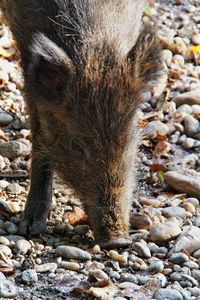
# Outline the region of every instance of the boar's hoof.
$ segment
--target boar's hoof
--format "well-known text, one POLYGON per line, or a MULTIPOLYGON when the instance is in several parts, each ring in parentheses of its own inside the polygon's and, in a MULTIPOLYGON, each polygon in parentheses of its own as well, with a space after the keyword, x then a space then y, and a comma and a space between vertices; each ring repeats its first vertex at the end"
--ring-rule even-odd
POLYGON ((26 219, 22 219, 20 223, 18 233, 24 236, 37 236, 44 233, 46 228, 46 222, 44 221, 38 220, 34 220, 32 223, 31 221, 26 219))
POLYGON ((122 248, 130 246, 132 243, 132 239, 130 238, 116 238, 118 239, 107 241, 109 242, 104 242, 100 243, 101 247, 105 249, 109 249, 122 248))

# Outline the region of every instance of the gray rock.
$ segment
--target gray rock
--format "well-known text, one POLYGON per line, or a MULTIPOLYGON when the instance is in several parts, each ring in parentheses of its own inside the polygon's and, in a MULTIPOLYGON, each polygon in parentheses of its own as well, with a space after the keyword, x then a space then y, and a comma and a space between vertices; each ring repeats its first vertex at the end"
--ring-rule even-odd
POLYGON ((188 105, 188 104, 184 104, 178 107, 180 108, 177 108, 176 113, 183 114, 183 113, 187 114, 191 114, 192 113, 192 109, 191 106, 188 105))
POLYGON ((162 51, 162 55, 163 59, 168 67, 170 67, 172 60, 173 55, 172 51, 168 50, 169 49, 165 49, 162 51))
POLYGON ((186 115, 184 119, 184 123, 185 129, 186 132, 189 137, 193 137, 197 134, 199 133, 199 121, 192 116, 190 115, 186 115))
POLYGON ((130 273, 126 273, 121 276, 121 281, 124 282, 124 281, 127 282, 132 282, 136 284, 138 284, 138 280, 135 275, 134 275, 130 273))
POLYGON ((153 273, 162 273, 162 272, 164 269, 164 265, 162 261, 158 259, 154 258, 153 257, 150 261, 149 271, 153 273))
POLYGON ((6 256, 11 257, 12 256, 12 252, 10 248, 8 246, 4 245, 1 244, 0 247, 0 252, 1 252, 6 256))
POLYGON ((23 271, 21 275, 22 281, 28 284, 30 284, 38 282, 38 277, 36 271, 32 269, 28 269, 28 270, 23 271))
POLYGON ((189 195, 196 197, 200 197, 200 173, 193 170, 187 169, 185 169, 181 171, 169 171, 164 174, 164 178, 166 183, 177 191, 189 195))
POLYGON ((193 278, 195 278, 200 284, 200 270, 192 270, 191 274, 193 278))
POLYGON ((166 218, 177 217, 184 218, 185 216, 185 209, 181 207, 177 206, 172 206, 164 208, 162 210, 163 217, 164 215, 166 218))
POLYGON ((2 236, 0 236, 0 244, 7 246, 9 246, 10 242, 9 241, 6 237, 2 236))
POLYGON ((147 243, 143 240, 139 241, 141 242, 137 242, 133 244, 133 250, 135 250, 138 254, 140 257, 145 258, 149 258, 151 257, 151 253, 149 248, 148 247, 147 243))
POLYGON ((141 287, 138 285, 132 282, 123 282, 119 284, 119 288, 122 289, 132 289, 136 291, 140 289, 141 287))
POLYGON ((191 276, 186 274, 182 274, 182 279, 183 281, 187 281, 192 282, 190 283, 194 286, 198 286, 199 285, 197 280, 195 279, 191 276))
POLYGON ((193 296, 198 297, 200 296, 200 288, 196 287, 191 287, 193 288, 189 287, 188 289, 191 293, 193 296))
POLYGON ((200 105, 193 105, 191 107, 193 115, 194 114, 200 114, 200 105))
POLYGON ((0 189, 5 189, 9 184, 9 182, 5 180, 0 180, 0 189))
POLYGON ((29 145, 24 144, 26 143, 19 142, 19 140, 17 141, 12 141, 6 142, 0 141, 0 155, 1 155, 10 159, 12 159, 21 155, 24 156, 30 155, 31 150, 31 146, 29 141, 27 140, 29 143, 29 145))
POLYGON ((196 105, 194 104, 200 105, 200 89, 195 89, 197 90, 192 90, 192 91, 181 94, 175 97, 173 100, 176 104, 178 106, 183 105, 181 104, 196 105))
POLYGON ((161 274, 162 273, 158 273, 154 275, 153 278, 157 280, 156 281, 159 287, 166 287, 168 282, 168 281, 165 275, 161 274))
POLYGON ((151 121, 144 129, 144 136, 150 138, 156 138, 157 136, 158 135, 165 136, 167 135, 169 131, 169 127, 165 124, 160 121, 151 121))
POLYGON ((87 260, 91 260, 91 255, 87 252, 83 250, 76 247, 70 246, 58 246, 56 249, 56 253, 57 255, 67 259, 74 259, 86 261, 87 260))
POLYGON ((4 225, 4 229, 8 232, 6 233, 13 234, 17 233, 18 229, 18 226, 15 224, 9 221, 6 221, 4 225))
POLYGON ((5 275, 1 272, 0 273, 0 282, 6 280, 6 279, 5 275))
POLYGON ((153 226, 150 230, 150 240, 154 242, 165 241, 169 240, 174 237, 176 237, 181 233, 181 229, 179 223, 176 219, 172 218, 162 224, 157 224, 153 226))
POLYGON ((17 241, 15 245, 15 251, 20 254, 25 255, 26 255, 31 248, 31 244, 26 240, 25 239, 21 239, 17 241))
POLYGON ((198 260, 200 257, 200 249, 198 250, 193 253, 193 257, 197 258, 198 260))
POLYGON ((182 143, 183 148, 187 150, 193 148, 196 142, 196 140, 192 138, 185 138, 182 143))
POLYGON ((157 300, 183 300, 183 298, 180 292, 176 290, 170 289, 166 289, 162 288, 160 289, 155 293, 154 298, 157 300))
POLYGON ((78 271, 81 267, 78 263, 72 262, 62 261, 59 265, 59 267, 64 269, 74 271, 78 271))
POLYGON ((189 261, 189 257, 185 254, 180 252, 181 253, 176 253, 172 254, 169 258, 169 261, 173 262, 175 264, 181 264, 185 262, 188 262, 189 261))
POLYGON ((18 292, 16 287, 12 282, 8 280, 3 280, 5 281, 0 282, 0 297, 9 298, 15 298, 17 296, 18 292))
POLYGON ((58 267, 57 263, 47 263, 40 265, 36 265, 35 269, 37 273, 44 273, 51 272, 55 272, 55 271, 58 267))
POLYGON ((188 267, 190 270, 194 269, 198 269, 199 267, 199 265, 195 262, 191 260, 187 262, 184 262, 183 265, 184 267, 188 267))
POLYGON ((89 272, 89 276, 91 276, 98 279, 103 280, 107 280, 105 281, 109 280, 109 278, 107 274, 103 271, 99 269, 93 269, 95 270, 90 270, 89 272))
POLYGON ((17 194, 15 195, 21 194, 22 190, 22 187, 17 183, 12 183, 8 185, 6 189, 7 193, 12 194, 17 194))
POLYGON ((12 115, 9 114, 5 112, 0 112, 0 125, 2 126, 6 126, 13 122, 13 119, 12 115))
POLYGON ((191 254, 200 249, 200 228, 193 226, 186 226, 182 228, 184 229, 183 230, 181 234, 177 240, 176 241, 173 247, 170 252, 170 254, 180 252, 183 250, 185 250, 190 254, 191 254))
POLYGON ((5 167, 6 166, 3 156, 0 155, 0 170, 3 170, 5 167))
POLYGON ((194 34, 193 33, 192 40, 193 45, 199 45, 200 43, 200 34, 198 33, 194 34))
POLYGON ((174 272, 170 274, 170 279, 172 282, 177 281, 178 282, 182 280, 182 274, 177 271, 178 272, 174 272))

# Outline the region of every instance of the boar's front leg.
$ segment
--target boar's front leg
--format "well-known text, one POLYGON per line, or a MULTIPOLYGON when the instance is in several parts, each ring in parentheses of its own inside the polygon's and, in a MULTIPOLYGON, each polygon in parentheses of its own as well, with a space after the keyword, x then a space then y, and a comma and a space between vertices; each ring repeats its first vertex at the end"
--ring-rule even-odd
POLYGON ((52 181, 53 173, 49 166, 48 159, 44 154, 42 155, 38 152, 37 147, 37 139, 41 134, 38 122, 35 122, 36 118, 36 114, 34 118, 32 115, 32 119, 34 119, 34 125, 32 125, 33 144, 32 155, 32 164, 31 185, 26 204, 25 209, 20 225, 19 229, 19 233, 23 235, 38 235, 44 233, 46 226, 46 220, 50 209, 52 198, 52 181))

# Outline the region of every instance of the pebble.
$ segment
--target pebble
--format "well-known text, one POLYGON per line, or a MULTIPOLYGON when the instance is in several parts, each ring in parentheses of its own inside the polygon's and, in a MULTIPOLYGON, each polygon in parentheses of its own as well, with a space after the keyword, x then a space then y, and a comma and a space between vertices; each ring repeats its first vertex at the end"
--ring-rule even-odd
POLYGON ((6 280, 6 279, 5 275, 1 272, 0 273, 0 282, 6 280))
POLYGON ((165 182, 170 186, 174 188, 177 191, 182 193, 186 193, 188 195, 196 197, 200 197, 200 173, 195 171, 196 170, 183 169, 185 170, 177 171, 167 171, 164 175, 165 182))
POLYGON ((4 112, 0 112, 0 125, 2 126, 6 126, 13 122, 13 118, 12 115, 9 114, 4 112))
POLYGON ((105 281, 109 280, 109 278, 107 274, 103 271, 99 269, 93 269, 95 270, 90 270, 89 272, 89 276, 92 277, 96 278, 98 280, 105 280, 105 281))
POLYGON ((0 282, 0 297, 9 298, 15 298, 17 296, 18 292, 16 287, 12 282, 8 280, 3 280, 5 281, 0 282))
POLYGON ((119 284, 119 288, 122 289, 131 289, 135 291, 138 291, 140 288, 140 286, 132 282, 123 282, 119 284))
POLYGON ((0 252, 2 252, 5 256, 12 257, 12 252, 10 248, 8 246, 0 244, 0 252))
POLYGON ((122 282, 132 282, 136 284, 138 284, 138 280, 135 275, 134 275, 130 273, 124 273, 126 274, 122 274, 121 279, 122 282))
POLYGON ((150 138, 152 139, 157 137, 158 135, 165 136, 167 135, 169 131, 169 127, 165 124, 160 121, 151 121, 144 129, 144 134, 145 138, 150 138))
POLYGON ((196 287, 191 287, 193 288, 189 287, 188 289, 194 297, 196 297, 200 296, 200 288, 196 287))
POLYGON ((26 156, 30 155, 31 150, 31 146, 29 141, 29 146, 24 143, 17 141, 12 141, 6 142, 0 141, 0 155, 1 155, 7 158, 12 159, 22 155, 22 156, 26 156))
POLYGON ((175 253, 180 252, 184 249, 185 250, 190 254, 191 254, 200 249, 200 228, 193 226, 184 226, 182 232, 178 238, 175 242, 174 245, 171 250, 170 253, 175 253))
POLYGON ((133 244, 133 250, 135 250, 138 254, 140 257, 145 258, 149 258, 151 257, 151 253, 149 248, 148 247, 147 243, 143 240, 139 241, 141 242, 137 242, 133 244))
POLYGON ((9 184, 8 182, 4 180, 0 180, 0 189, 2 189, 2 190, 6 188, 9 184))
POLYGON ((22 280, 24 283, 31 284, 38 282, 38 276, 35 270, 31 269, 29 269, 24 271, 23 271, 21 276, 22 278, 22 280))
POLYGON ((108 253, 110 258, 115 261, 120 263, 121 264, 126 264, 127 262, 127 258, 122 255, 120 255, 117 251, 113 250, 110 250, 108 253))
POLYGON ((158 259, 154 258, 153 257, 150 261, 149 271, 153 273, 162 273, 162 272, 164 269, 164 265, 162 261, 158 259))
POLYGON ((25 255, 29 252, 31 248, 31 244, 26 240, 24 239, 20 239, 22 240, 18 240, 15 245, 15 251, 20 254, 25 255))
POLYGON ((0 170, 3 170, 5 167, 6 166, 3 156, 0 155, 0 170))
POLYGON ((200 105, 200 89, 195 89, 197 90, 192 90, 192 91, 181 94, 175 97, 173 100, 176 104, 178 107, 183 104, 194 105, 200 105))
POLYGON ((185 254, 180 252, 178 253, 173 254, 169 257, 169 261, 173 262, 175 264, 181 264, 185 262, 188 262, 189 261, 189 257, 185 254))
POLYGON ((194 137, 198 132, 199 134, 199 128, 200 126, 199 121, 192 116, 190 115, 186 115, 184 119, 184 123, 186 134, 190 137, 194 137))
POLYGON ((44 263, 46 264, 37 265, 35 268, 36 272, 39 273, 55 272, 55 270, 56 270, 58 266, 57 263, 44 263))
POLYGON ((193 115, 194 114, 195 114, 199 115, 200 113, 200 105, 192 105, 191 107, 193 115))
POLYGON ((4 236, 0 236, 0 244, 7 246, 11 245, 10 244, 10 241, 4 236))
POLYGON ((91 255, 87 252, 83 250, 76 247, 70 246, 58 246, 56 249, 56 253, 57 255, 67 259, 84 260, 82 261, 91 260, 91 255))
POLYGON ((76 271, 80 270, 81 267, 80 266, 78 263, 72 262, 62 261, 61 263, 60 261, 59 267, 67 270, 76 271))
POLYGON ((167 217, 165 218, 177 217, 184 218, 185 216, 185 209, 181 207, 177 206, 168 206, 170 207, 163 208, 162 211, 163 216, 167 217))
POLYGON ((197 34, 193 34, 192 37, 192 41, 193 45, 199 45, 200 43, 200 33, 195 33, 197 34))
POLYGON ((179 106, 176 111, 176 113, 180 113, 178 114, 182 113, 181 114, 185 113, 187 116, 187 114, 191 114, 192 113, 192 109, 191 106, 187 105, 189 104, 184 104, 180 106, 179 106))
POLYGON ((9 234, 13 234, 17 233, 18 229, 18 226, 15 224, 9 221, 6 221, 4 224, 4 228, 9 234))
POLYGON ((154 242, 166 241, 177 236, 181 233, 181 229, 179 223, 176 219, 169 219, 169 220, 165 222, 162 224, 157 224, 153 226, 150 230, 150 240, 154 242))
POLYGON ((188 150, 194 147, 196 141, 194 140, 196 139, 190 138, 185 138, 182 143, 183 148, 187 150, 188 150))
POLYGON ((130 219, 130 223, 134 228, 139 229, 149 229, 153 224, 153 223, 150 217, 146 214, 134 213, 136 214, 131 214, 130 219))
POLYGON ((164 49, 162 52, 163 59, 168 67, 172 66, 171 65, 173 55, 171 51, 167 49, 164 49))
POLYGON ((191 203, 195 208, 199 206, 199 200, 196 198, 187 198, 185 201, 185 203, 191 203))
POLYGON ((183 298, 180 292, 179 291, 167 288, 166 289, 162 288, 160 289, 155 293, 154 298, 157 300, 165 300, 163 299, 170 300, 183 300, 183 298))
POLYGON ((6 189, 7 193, 12 194, 17 194, 15 195, 21 194, 22 190, 22 187, 17 183, 12 183, 8 185, 6 189))

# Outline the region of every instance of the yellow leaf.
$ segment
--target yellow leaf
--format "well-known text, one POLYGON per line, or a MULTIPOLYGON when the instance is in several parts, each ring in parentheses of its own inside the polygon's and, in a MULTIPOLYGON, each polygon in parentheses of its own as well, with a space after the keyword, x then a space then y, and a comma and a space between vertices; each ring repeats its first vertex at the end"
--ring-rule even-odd
POLYGON ((189 50, 190 54, 191 53, 195 52, 200 54, 200 45, 196 45, 198 46, 192 46, 189 50))
POLYGON ((116 286, 112 285, 108 285, 108 286, 103 288, 99 288, 91 287, 90 290, 97 299, 102 300, 113 300, 115 296, 118 292, 118 290, 116 286))

